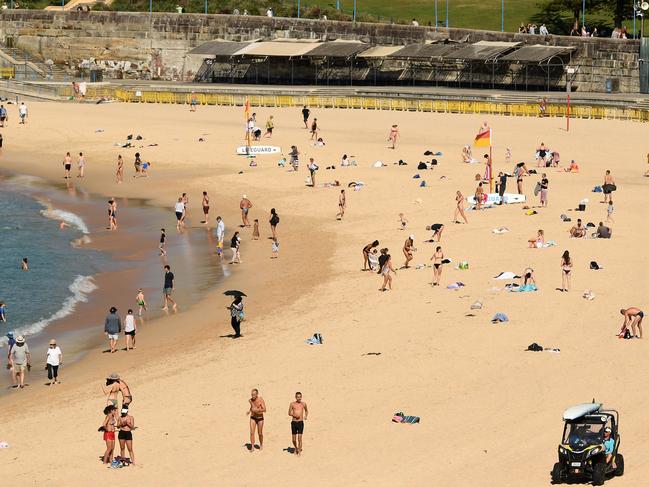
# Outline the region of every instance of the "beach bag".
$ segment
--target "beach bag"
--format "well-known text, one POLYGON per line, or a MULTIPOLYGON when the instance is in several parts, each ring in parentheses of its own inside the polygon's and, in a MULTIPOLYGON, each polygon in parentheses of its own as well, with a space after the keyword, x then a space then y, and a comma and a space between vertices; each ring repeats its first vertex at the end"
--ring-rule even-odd
POLYGON ((238 321, 241 322, 245 320, 245 315, 243 311, 243 310, 238 313, 237 318, 238 321))
POLYGON ((601 269, 600 267, 596 261, 591 261, 590 264, 590 269, 595 270, 597 270, 601 269))
POLYGON ((527 351, 533 351, 537 352, 539 351, 543 351, 543 347, 536 343, 532 343, 527 347, 527 351))

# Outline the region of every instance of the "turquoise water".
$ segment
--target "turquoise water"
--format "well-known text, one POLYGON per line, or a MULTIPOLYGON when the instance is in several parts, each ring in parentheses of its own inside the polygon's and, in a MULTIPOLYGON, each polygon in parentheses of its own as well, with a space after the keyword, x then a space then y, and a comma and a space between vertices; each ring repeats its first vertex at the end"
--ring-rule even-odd
POLYGON ((88 230, 82 219, 75 214, 47 207, 31 197, 2 185, 0 191, 0 300, 6 304, 6 323, 0 323, 0 331, 3 338, 8 330, 18 334, 34 335, 46 328, 52 321, 65 317, 74 311, 79 302, 86 301, 88 296, 95 288, 92 277, 98 270, 102 257, 98 252, 81 248, 77 244, 87 237, 88 230), (23 257, 28 257, 30 270, 26 272, 20 269, 23 257), (59 228, 61 219, 69 224, 64 229, 59 228))

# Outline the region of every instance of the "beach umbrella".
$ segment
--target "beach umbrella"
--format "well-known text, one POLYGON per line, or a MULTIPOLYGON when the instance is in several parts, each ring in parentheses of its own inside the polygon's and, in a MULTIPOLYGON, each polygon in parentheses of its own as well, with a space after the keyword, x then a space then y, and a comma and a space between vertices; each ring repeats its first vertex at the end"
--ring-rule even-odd
POLYGON ((242 297, 247 297, 247 296, 244 292, 237 290, 228 290, 223 293, 223 294, 227 296, 242 297))

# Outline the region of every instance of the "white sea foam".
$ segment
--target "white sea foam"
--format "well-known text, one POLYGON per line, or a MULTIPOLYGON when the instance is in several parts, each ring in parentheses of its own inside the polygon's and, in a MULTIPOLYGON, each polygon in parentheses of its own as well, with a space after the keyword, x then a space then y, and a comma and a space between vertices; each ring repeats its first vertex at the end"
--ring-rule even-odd
MULTIPOLYGON (((61 308, 50 316, 39 321, 26 326, 20 327, 14 330, 14 337, 17 337, 18 335, 31 336, 41 331, 54 321, 65 317, 73 313, 79 302, 88 302, 88 294, 97 289, 92 276, 84 276, 78 275, 69 287, 69 291, 73 294, 65 299, 61 308)), ((7 341, 6 337, 1 340, 2 346, 6 346, 7 341)))
POLYGON ((71 226, 77 229, 86 235, 90 233, 89 230, 84 221, 81 217, 74 213, 63 210, 53 208, 41 201, 40 203, 44 205, 45 209, 41 210, 42 215, 53 220, 62 221, 71 226))

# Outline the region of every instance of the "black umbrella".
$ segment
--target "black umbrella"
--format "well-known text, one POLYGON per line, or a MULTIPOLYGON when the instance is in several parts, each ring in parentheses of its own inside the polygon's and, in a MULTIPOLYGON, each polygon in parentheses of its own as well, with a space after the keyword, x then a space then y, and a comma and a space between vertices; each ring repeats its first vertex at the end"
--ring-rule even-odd
POLYGON ((223 294, 227 296, 242 297, 247 297, 247 296, 244 292, 237 290, 228 290, 223 293, 223 294))

